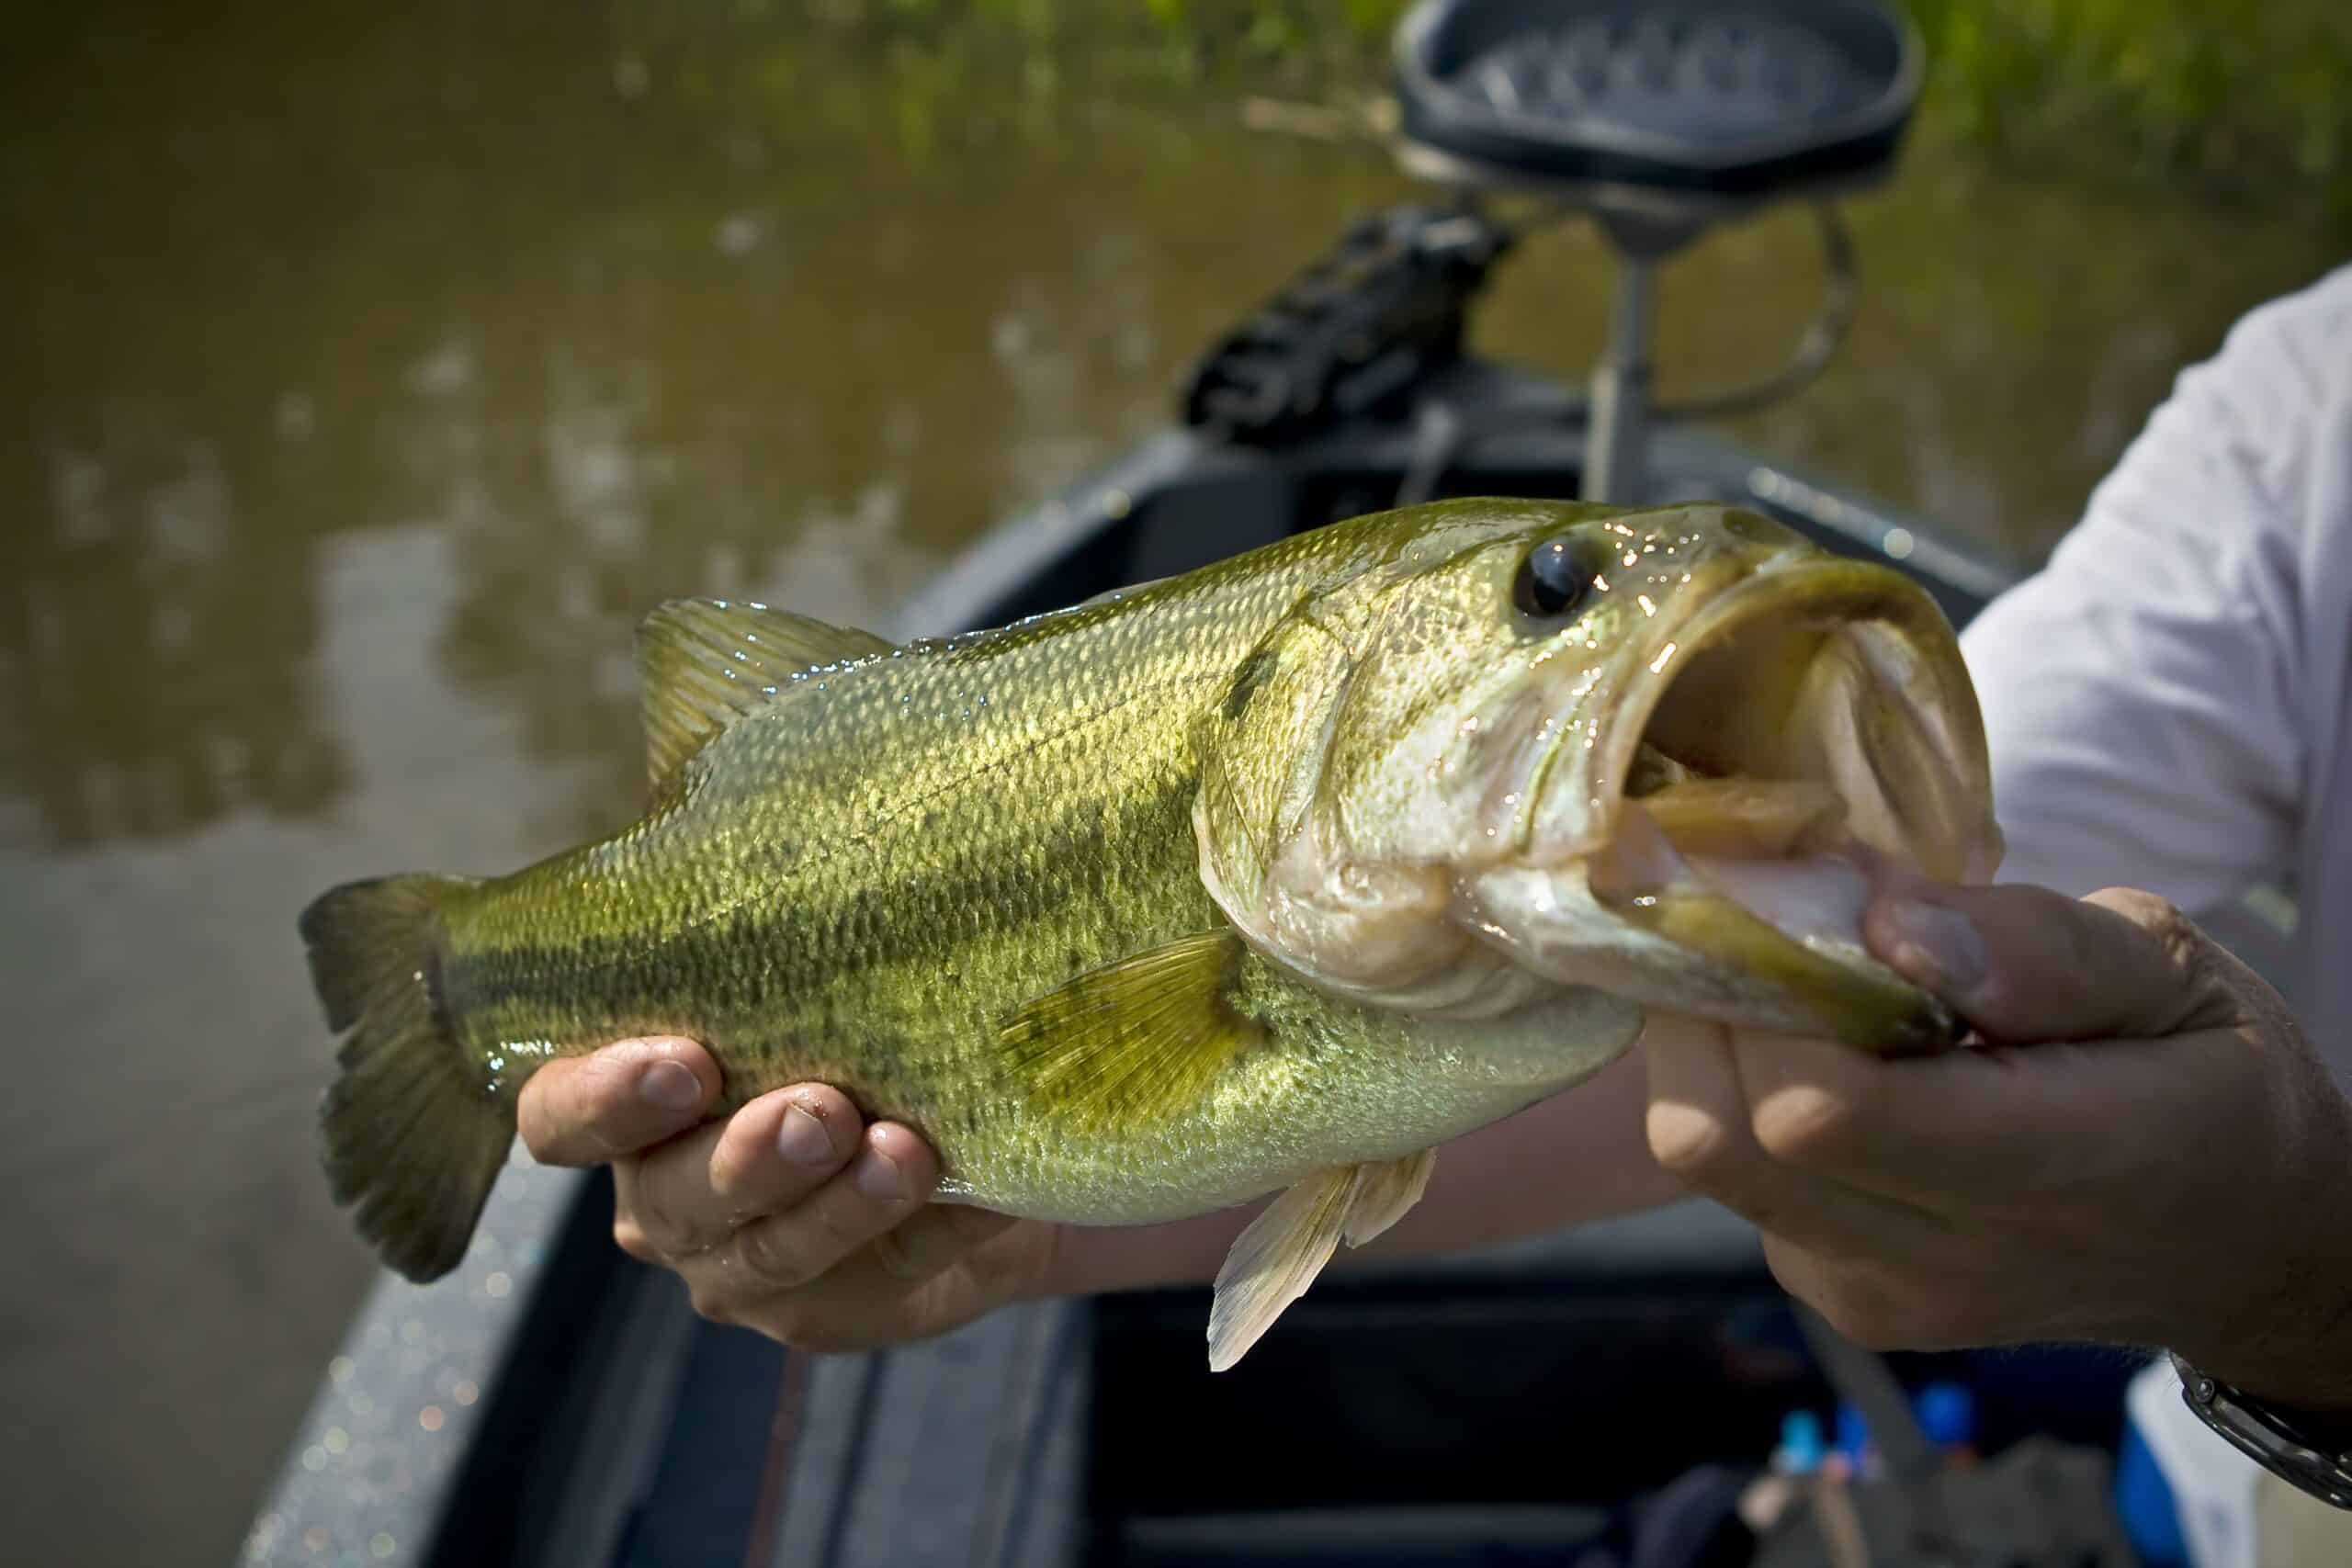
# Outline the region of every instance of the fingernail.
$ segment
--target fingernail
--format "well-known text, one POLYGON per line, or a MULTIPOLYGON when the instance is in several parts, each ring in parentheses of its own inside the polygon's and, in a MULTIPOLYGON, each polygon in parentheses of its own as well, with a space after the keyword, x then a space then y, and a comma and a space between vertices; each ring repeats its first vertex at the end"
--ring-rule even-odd
POLYGON ((896 1201, 904 1201, 911 1196, 911 1188, 904 1173, 897 1164, 877 1151, 869 1148, 858 1160, 854 1175, 854 1183, 860 1191, 872 1198, 896 1201))
POLYGON ((833 1156, 831 1139, 820 1121, 806 1110, 796 1105, 789 1107, 786 1112, 776 1138, 777 1148, 786 1160, 797 1164, 813 1166, 830 1163, 833 1156))
POLYGON ((1941 989, 1962 993, 1973 991, 1984 979, 1989 968, 1989 954, 1982 938, 1965 916, 1949 907, 1915 900, 1897 902, 1889 912, 1899 936, 1917 961, 1933 972, 1928 977, 1940 982, 1941 989))
POLYGON ((701 1099, 701 1085, 693 1073, 682 1064, 666 1058, 650 1063, 640 1074, 637 1087, 641 1099, 657 1107, 667 1110, 687 1110, 695 1107, 701 1099))

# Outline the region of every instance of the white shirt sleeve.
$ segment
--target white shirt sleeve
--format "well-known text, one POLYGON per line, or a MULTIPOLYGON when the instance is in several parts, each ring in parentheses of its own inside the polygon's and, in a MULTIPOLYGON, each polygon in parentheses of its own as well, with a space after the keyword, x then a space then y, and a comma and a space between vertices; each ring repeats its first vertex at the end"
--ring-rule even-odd
POLYGON ((2291 301, 2267 307, 2242 321, 2216 358, 2186 372, 2041 573, 2004 596, 1966 629, 1962 645, 1984 709, 1997 807, 2008 845, 2001 878, 2045 884, 2076 895, 2116 883, 2149 887, 2193 912, 2213 908, 2295 864, 2310 773, 2304 575, 2312 448, 2328 390, 2330 355, 2352 353, 2352 271, 2291 301), (2314 313, 2332 329, 2314 341, 2314 313))

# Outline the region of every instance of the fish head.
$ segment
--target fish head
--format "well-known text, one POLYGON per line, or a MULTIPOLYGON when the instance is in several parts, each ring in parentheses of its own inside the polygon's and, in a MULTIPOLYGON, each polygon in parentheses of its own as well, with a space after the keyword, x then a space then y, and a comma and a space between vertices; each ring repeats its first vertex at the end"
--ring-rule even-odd
POLYGON ((1572 985, 1747 1026, 1825 1034, 1885 1052, 1928 1048, 1955 1032, 1949 1012, 1867 953, 1859 925, 1874 890, 1905 872, 1953 882, 1988 878, 2000 855, 1981 720, 1951 627, 1924 590, 1891 568, 1831 555, 1758 514, 1713 505, 1637 511, 1497 500, 1390 513, 1390 547, 1303 601, 1261 647, 1205 734, 1199 828, 1204 882, 1246 937, 1311 979, 1360 999, 1437 1016, 1478 1016, 1572 985))

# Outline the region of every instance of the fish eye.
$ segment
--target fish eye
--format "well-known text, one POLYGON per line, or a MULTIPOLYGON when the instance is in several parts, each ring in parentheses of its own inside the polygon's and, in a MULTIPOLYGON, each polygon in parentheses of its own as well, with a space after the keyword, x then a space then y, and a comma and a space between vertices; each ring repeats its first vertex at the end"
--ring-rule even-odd
POLYGON ((1557 620, 1571 615, 1587 599, 1594 581, 1569 539, 1555 539, 1539 544, 1524 558, 1516 573, 1511 595, 1520 613, 1539 620, 1557 620))

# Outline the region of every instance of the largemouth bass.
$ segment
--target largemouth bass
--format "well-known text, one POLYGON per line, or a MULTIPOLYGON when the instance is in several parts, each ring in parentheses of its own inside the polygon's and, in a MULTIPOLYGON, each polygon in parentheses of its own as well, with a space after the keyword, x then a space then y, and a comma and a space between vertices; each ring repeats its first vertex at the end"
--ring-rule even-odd
POLYGON ((820 1079, 931 1140, 948 1199, 1043 1220, 1102 1224, 1165 1221, 1282 1192, 1242 1233, 1217 1281, 1210 1362, 1230 1366, 1337 1250, 1376 1235, 1419 1199, 1438 1145, 1577 1084, 1630 1047, 1650 1006, 1899 1053, 1948 1042, 1951 1017, 1865 952, 1859 916, 1889 867, 1981 880, 1998 859, 1981 721, 1950 627, 1927 594, 1892 570, 1829 556, 1760 516, 1705 505, 1636 512, 1489 499, 1425 506, 1334 525, 1206 568, 992 631, 902 645, 754 604, 684 600, 656 610, 639 634, 652 806, 625 831, 492 880, 401 874, 333 889, 300 921, 344 1069, 322 1113, 333 1187, 392 1268, 424 1280, 458 1264, 514 1135, 517 1092, 538 1064, 628 1036, 674 1032, 705 1041, 724 1071, 723 1111, 785 1083, 820 1079))

